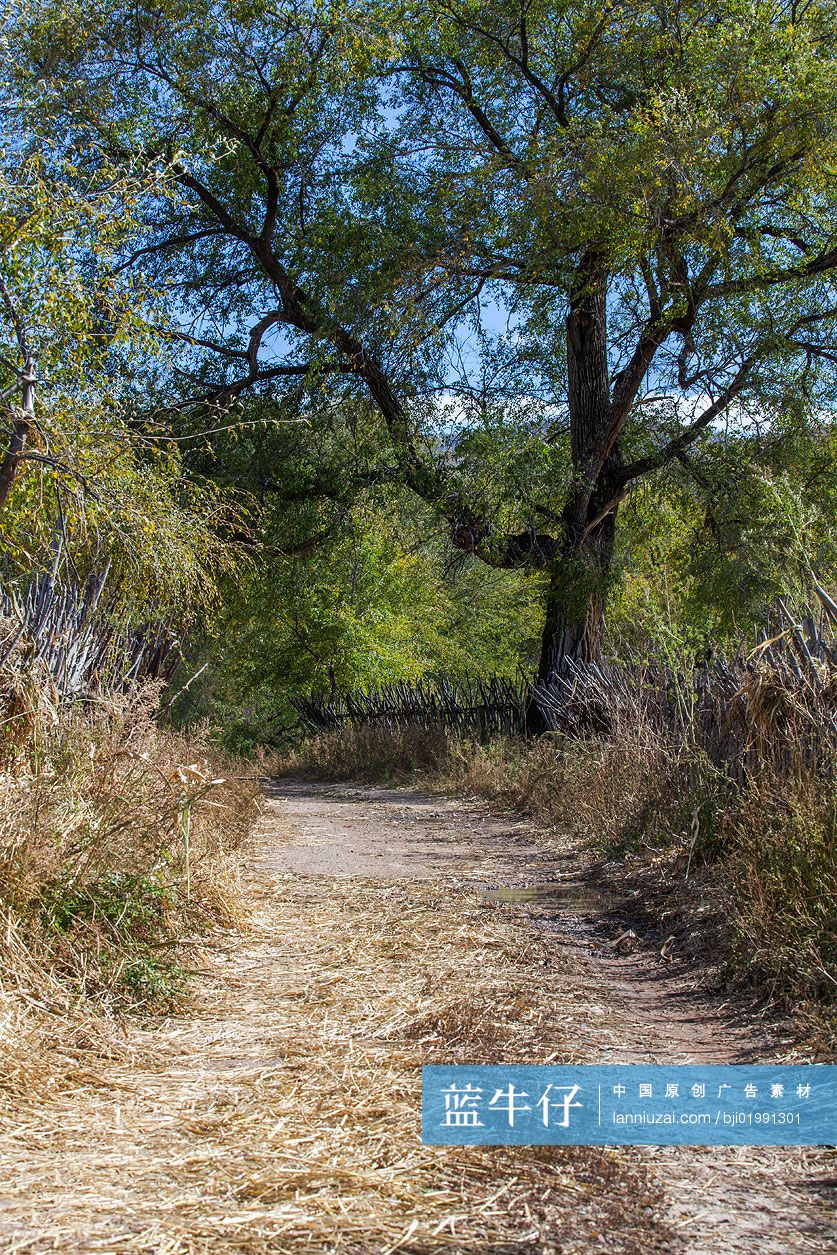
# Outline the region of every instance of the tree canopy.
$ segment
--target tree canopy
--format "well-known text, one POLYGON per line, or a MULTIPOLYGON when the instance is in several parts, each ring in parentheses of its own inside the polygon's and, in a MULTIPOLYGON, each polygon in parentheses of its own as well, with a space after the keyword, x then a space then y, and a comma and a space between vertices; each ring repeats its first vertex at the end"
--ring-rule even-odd
MULTIPOLYGON (((719 552, 775 551, 776 511, 792 512, 793 488, 768 489, 817 459, 832 467, 837 248, 835 11, 833 3, 541 3, 512 0, 364 4, 195 0, 107 7, 39 0, 8 23, 16 94, 23 110, 64 129, 70 186, 130 188, 113 242, 73 237, 80 260, 99 252, 101 280, 109 292, 141 291, 129 308, 149 337, 154 416, 133 418, 137 433, 163 421, 197 482, 223 484, 249 515, 240 537, 292 557, 328 540, 370 493, 407 491, 431 511, 450 545, 488 567, 536 572, 544 618, 538 673, 600 652, 607 600, 617 610, 627 554, 667 522, 683 536, 698 519, 719 552), (292 520, 277 542, 275 520, 292 520)), ((830 561, 828 547, 807 545, 804 562, 830 561)))

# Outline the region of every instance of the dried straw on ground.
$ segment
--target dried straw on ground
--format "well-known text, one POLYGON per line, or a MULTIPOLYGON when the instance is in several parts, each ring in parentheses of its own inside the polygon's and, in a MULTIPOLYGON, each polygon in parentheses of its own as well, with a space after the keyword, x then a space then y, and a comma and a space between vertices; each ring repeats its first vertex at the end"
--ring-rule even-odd
POLYGON ((0 1159, 5 1186, 0 1213, 0 1249, 17 1252, 303 1252, 390 1255, 395 1252, 614 1252, 750 1252, 749 1214, 764 1208, 757 1249, 769 1253, 823 1249, 809 1185, 820 1170, 798 1151, 772 1152, 565 1148, 431 1148, 419 1141, 420 1067, 423 1062, 598 1061, 631 1043, 647 1057, 672 1050, 671 1041, 649 1041, 637 1009, 555 925, 513 905, 488 902, 478 887, 531 863, 532 848, 507 820, 492 824, 470 809, 393 791, 390 798, 358 792, 335 801, 317 794, 296 831, 303 845, 342 822, 350 846, 364 831, 385 856, 409 860, 417 848, 435 851, 439 868, 458 857, 458 873, 403 880, 278 872, 285 811, 274 803, 262 829, 265 847, 241 887, 252 914, 215 938, 189 1014, 129 1029, 122 1040, 91 1032, 87 1045, 47 1041, 27 1072, 10 1078, 0 1101, 0 1159), (478 857, 461 859, 468 833, 478 857))
POLYGON ((563 1032, 571 1005, 558 994, 544 943, 522 939, 510 915, 470 896, 453 903, 442 885, 390 885, 289 877, 260 892, 248 931, 215 951, 192 1015, 132 1032, 103 1059, 88 1049, 81 1064, 54 1048, 44 1054, 37 1092, 29 1099, 6 1090, 2 1145, 6 1200, 0 1215, 0 1247, 17 1251, 52 1250, 194 1252, 203 1250, 409 1252, 443 1250, 589 1250, 603 1228, 611 1232, 599 1250, 670 1250, 642 1170, 609 1151, 435 1149, 421 1146, 418 1124, 421 1061, 543 1060, 546 1045, 568 1057, 563 1032))

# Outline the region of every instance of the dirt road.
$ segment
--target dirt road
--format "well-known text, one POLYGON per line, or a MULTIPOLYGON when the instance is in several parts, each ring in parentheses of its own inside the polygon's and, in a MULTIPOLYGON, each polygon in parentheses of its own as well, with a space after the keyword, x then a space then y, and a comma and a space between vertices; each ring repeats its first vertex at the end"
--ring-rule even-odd
POLYGON ((782 1047, 691 990, 687 977, 657 956, 613 948, 604 905, 581 886, 577 852, 557 849, 515 819, 405 789, 340 788, 284 781, 270 795, 244 883, 251 917, 209 952, 189 1014, 130 1031, 123 1048, 69 1069, 62 1089, 5 1112, 0 1147, 0 1249, 10 1251, 219 1252, 610 1252, 775 1253, 837 1250, 833 1204, 836 1167, 825 1151, 673 1148, 429 1148, 419 1140, 420 1065, 424 1062, 764 1062, 782 1058, 782 1047))

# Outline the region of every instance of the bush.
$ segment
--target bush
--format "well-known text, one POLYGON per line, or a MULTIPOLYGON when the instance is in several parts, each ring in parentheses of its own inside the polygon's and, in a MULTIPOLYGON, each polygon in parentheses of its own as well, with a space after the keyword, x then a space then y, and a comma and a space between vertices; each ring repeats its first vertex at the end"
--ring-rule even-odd
MULTIPOLYGON (((234 912, 235 903, 228 887, 229 860, 250 827, 259 790, 254 770, 214 749, 206 728, 186 734, 163 729, 155 718, 159 690, 153 684, 140 691, 57 707, 47 694, 26 738, 13 735, 0 744, 0 920, 8 936, 17 938, 0 957, 0 974, 14 985, 23 954, 29 961, 28 983, 39 981, 109 1007, 169 1008, 182 996, 187 983, 179 958, 183 939, 234 912)), ((31 690, 30 710, 37 709, 38 691, 31 690)))

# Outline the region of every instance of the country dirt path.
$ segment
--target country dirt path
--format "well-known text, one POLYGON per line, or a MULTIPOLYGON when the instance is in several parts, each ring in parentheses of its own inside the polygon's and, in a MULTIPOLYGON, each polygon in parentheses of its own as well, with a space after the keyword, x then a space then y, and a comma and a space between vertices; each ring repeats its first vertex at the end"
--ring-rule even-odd
POLYGON ((651 954, 619 954, 609 943, 601 904, 580 892, 577 853, 558 849, 516 819, 410 789, 352 788, 279 781, 270 793, 244 881, 250 917, 210 949, 188 1014, 129 1031, 122 1048, 69 1064, 56 1091, 0 1111, 0 1249, 5 1251, 204 1252, 474 1252, 775 1253, 837 1250, 833 1159, 824 1151, 666 1148, 430 1148, 419 1139, 420 1066, 424 1062, 773 1061, 783 1050, 692 990, 686 976, 651 954), (531 886, 552 885, 546 897, 531 886))

